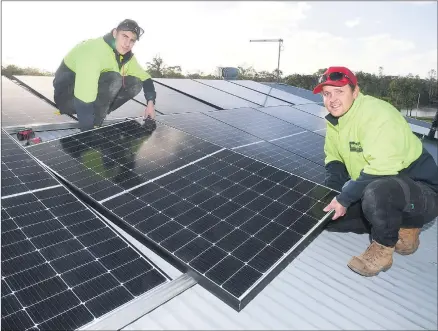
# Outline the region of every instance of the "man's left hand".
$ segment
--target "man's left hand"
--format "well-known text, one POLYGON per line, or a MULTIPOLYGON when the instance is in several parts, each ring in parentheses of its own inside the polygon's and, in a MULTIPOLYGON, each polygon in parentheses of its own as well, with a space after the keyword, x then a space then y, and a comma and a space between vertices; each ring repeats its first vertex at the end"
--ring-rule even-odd
POLYGON ((335 210, 335 213, 333 217, 332 216, 332 220, 336 220, 336 219, 345 215, 347 210, 347 209, 338 202, 335 197, 330 203, 330 204, 326 206, 323 210, 324 212, 328 212, 331 210, 335 210))
POLYGON ((154 105, 152 101, 149 101, 147 106, 145 110, 145 114, 144 116, 146 119, 149 115, 150 118, 155 120, 155 109, 154 105))

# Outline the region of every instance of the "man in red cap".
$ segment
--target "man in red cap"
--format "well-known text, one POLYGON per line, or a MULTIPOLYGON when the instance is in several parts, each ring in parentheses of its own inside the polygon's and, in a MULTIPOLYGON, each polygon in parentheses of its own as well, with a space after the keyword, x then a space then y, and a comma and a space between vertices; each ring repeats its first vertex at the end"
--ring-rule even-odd
POLYGON ((364 276, 373 276, 392 267, 393 251, 405 255, 414 253, 419 245, 419 236, 422 226, 438 216, 438 167, 430 154, 423 148, 422 144, 400 112, 387 102, 361 93, 355 74, 345 67, 329 67, 321 77, 313 92, 322 94, 324 104, 328 111, 325 143, 326 185, 340 192, 323 211, 334 210, 334 214, 326 229, 330 231, 364 233, 368 231, 371 235, 371 244, 361 255, 353 257, 348 264, 349 268, 364 276))

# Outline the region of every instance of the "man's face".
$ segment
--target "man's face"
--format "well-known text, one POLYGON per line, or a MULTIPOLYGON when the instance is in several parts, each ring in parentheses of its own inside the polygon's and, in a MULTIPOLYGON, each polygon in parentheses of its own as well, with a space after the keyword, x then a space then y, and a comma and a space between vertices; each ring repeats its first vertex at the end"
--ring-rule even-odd
POLYGON ((359 93, 359 89, 358 85, 353 91, 349 85, 347 85, 340 87, 326 85, 322 87, 322 92, 324 104, 328 111, 335 117, 339 117, 345 114, 350 108, 354 101, 357 97, 359 93))
POLYGON ((137 39, 136 34, 130 31, 121 31, 114 30, 113 35, 115 39, 115 43, 116 49, 121 55, 123 55, 129 52, 133 47, 137 39))

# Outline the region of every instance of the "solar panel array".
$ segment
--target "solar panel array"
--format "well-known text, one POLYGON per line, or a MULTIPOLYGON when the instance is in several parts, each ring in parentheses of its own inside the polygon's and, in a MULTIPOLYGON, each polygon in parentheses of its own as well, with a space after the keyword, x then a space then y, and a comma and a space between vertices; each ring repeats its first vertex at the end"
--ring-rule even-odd
POLYGON ((1 274, 2 330, 68 330, 80 328, 103 317, 160 285, 167 283, 170 279, 159 270, 141 254, 61 184, 2 130, 2 173, 1 228, 2 245, 1 250, 1 274))
POLYGON ((76 122, 71 118, 64 115, 55 115, 56 109, 52 106, 31 93, 4 76, 2 76, 2 95, 1 118, 1 123, 2 127, 32 124, 60 123, 71 122, 76 122))
MULTIPOLYGON (((202 285, 239 312, 288 263, 323 229, 327 216, 322 210, 336 193, 321 185, 324 181, 323 146, 323 126, 319 117, 297 109, 295 96, 287 100, 278 89, 275 94, 268 86, 256 83, 250 88, 228 81, 198 81, 186 79, 156 79, 157 100, 156 107, 159 112, 157 129, 152 133, 145 131, 140 120, 130 120, 28 147, 27 151, 74 187, 81 197, 131 234, 141 234, 142 242, 179 267, 192 272, 202 285), (269 96, 263 88, 270 89, 269 96)), ((134 98, 144 106, 145 101, 142 92, 134 98)), ((125 109, 119 109, 119 117, 125 116, 125 109)))

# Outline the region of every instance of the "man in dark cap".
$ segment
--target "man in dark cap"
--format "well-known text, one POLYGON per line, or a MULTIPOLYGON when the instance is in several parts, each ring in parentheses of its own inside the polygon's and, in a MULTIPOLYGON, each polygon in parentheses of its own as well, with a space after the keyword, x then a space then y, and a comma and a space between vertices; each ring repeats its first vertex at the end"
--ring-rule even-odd
POLYGON ((142 87, 147 104, 144 115, 145 118, 155 119, 155 104, 156 94, 153 82, 150 75, 140 66, 132 52, 132 48, 142 35, 144 31, 134 20, 126 19, 110 32, 102 37, 87 40, 78 44, 66 55, 57 71, 53 82, 54 90, 54 100, 61 114, 76 114, 82 131, 101 126, 107 114, 117 109, 140 92, 142 87))
POLYGON ((371 233, 372 242, 362 254, 351 259, 348 264, 349 268, 364 276, 373 276, 390 268, 393 262, 393 252, 405 255, 414 253, 418 249, 421 227, 438 216, 438 168, 432 156, 424 149, 420 140, 412 131, 403 116, 391 104, 360 92, 356 76, 346 67, 331 67, 320 77, 319 84, 314 88, 314 93, 321 93, 328 112, 325 142, 326 185, 340 192, 323 211, 334 210, 333 220, 327 225, 327 230, 343 232, 371 233))

